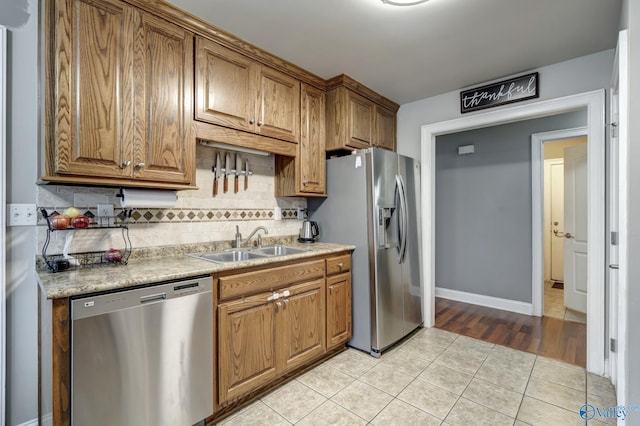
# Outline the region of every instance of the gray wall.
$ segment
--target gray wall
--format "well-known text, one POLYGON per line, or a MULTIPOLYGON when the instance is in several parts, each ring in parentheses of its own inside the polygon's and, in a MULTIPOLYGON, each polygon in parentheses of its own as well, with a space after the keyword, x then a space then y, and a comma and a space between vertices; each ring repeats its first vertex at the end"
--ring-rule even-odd
MULTIPOLYGON (((38 1, 30 0, 27 8, 26 2, 9 2, 17 8, 14 22, 3 21, 9 28, 9 41, 7 60, 8 115, 7 120, 7 203, 36 203, 36 194, 38 131, 38 1), (28 15, 21 14, 25 10, 28 15)), ((6 425, 16 425, 35 419, 37 415, 37 349, 37 284, 34 268, 34 258, 37 248, 36 227, 7 227, 7 302, 7 352, 6 425)), ((2 14, 4 20, 11 16, 2 14)))
MULTIPOLYGON (((640 264, 637 260, 640 256, 640 222, 636 219, 640 218, 640 159, 640 120, 636 119, 640 116, 640 81, 637 77, 640 73, 640 3, 636 0, 625 0, 623 20, 623 25, 629 29, 629 61, 630 90, 629 115, 630 119, 629 128, 629 161, 628 198, 629 202, 628 217, 628 249, 628 290, 627 355, 627 380, 628 390, 626 404, 640 405, 640 340, 636 325, 640 323, 640 264)), ((630 415, 625 424, 630 425, 640 425, 640 413, 636 412, 630 415)))
POLYGON ((587 117, 586 110, 571 113, 440 136, 436 138, 436 170, 435 275, 437 287, 530 303, 532 299, 532 245, 531 134, 541 132, 586 126, 587 117), (475 144, 475 154, 458 155, 457 146, 475 144))
MULTIPOLYGON (((540 73, 540 97, 520 104, 531 103, 610 87, 611 74, 613 65, 614 50, 608 50, 532 70, 540 73)), ((399 110, 397 118, 397 148, 399 153, 420 159, 420 139, 421 125, 437 123, 461 117, 459 101, 459 91, 457 90, 402 105, 399 110)), ((469 116, 477 113, 468 113, 464 116, 469 116)), ((509 105, 498 108, 510 108, 509 105)))

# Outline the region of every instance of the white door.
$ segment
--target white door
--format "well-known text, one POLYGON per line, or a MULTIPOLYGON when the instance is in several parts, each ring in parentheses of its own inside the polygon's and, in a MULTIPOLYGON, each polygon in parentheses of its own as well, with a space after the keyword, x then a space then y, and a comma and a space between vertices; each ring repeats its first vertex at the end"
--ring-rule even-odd
POLYGON ((564 221, 564 166, 562 160, 554 160, 549 164, 550 184, 550 199, 551 257, 550 262, 551 264, 550 277, 552 281, 564 282, 564 238, 561 236, 565 226, 564 221))
POLYGON ((587 309, 587 278, 588 262, 587 255, 588 227, 587 214, 588 210, 587 173, 587 144, 581 144, 564 149, 564 197, 565 201, 564 252, 565 267, 564 278, 564 303, 567 308, 586 313, 587 309))

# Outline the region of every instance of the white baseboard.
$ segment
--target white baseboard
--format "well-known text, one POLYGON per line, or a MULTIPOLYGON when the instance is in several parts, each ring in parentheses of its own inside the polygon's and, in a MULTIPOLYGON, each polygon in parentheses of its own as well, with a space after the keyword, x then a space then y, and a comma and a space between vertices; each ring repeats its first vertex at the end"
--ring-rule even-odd
POLYGON ((435 296, 439 297, 482 306, 528 315, 533 315, 533 311, 532 304, 524 302, 505 299, 448 289, 437 287, 435 289, 435 296))
MULTIPOLYGON (((16 426, 39 426, 38 419, 36 418, 23 423, 22 423, 16 426)), ((46 424, 45 422, 44 424, 46 424)), ((51 424, 50 422, 49 424, 51 424)))

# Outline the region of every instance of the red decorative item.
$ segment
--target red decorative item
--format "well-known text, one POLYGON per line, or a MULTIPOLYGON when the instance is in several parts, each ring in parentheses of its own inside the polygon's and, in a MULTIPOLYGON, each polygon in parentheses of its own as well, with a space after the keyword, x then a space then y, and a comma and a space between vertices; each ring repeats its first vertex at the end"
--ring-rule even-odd
POLYGON ((71 219, 71 226, 75 228, 82 229, 89 227, 90 223, 90 219, 86 216, 81 214, 71 219))
POLYGON ((103 254, 103 257, 106 261, 114 263, 121 261, 123 257, 123 252, 120 250, 114 249, 112 248, 108 250, 103 254))

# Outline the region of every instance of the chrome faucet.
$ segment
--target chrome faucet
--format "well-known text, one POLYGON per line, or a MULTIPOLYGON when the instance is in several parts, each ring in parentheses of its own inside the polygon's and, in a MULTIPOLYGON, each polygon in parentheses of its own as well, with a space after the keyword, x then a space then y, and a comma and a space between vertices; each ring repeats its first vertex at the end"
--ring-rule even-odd
MULTIPOLYGON (((251 238, 260 230, 264 231, 264 235, 268 234, 268 229, 264 226, 259 226, 254 229, 246 239, 246 240, 242 241, 242 236, 239 230, 239 226, 236 224, 236 232, 235 237, 234 248, 241 248, 243 244, 248 243, 251 238)), ((262 243, 261 236, 262 235, 258 234, 258 247, 261 247, 262 243)))

